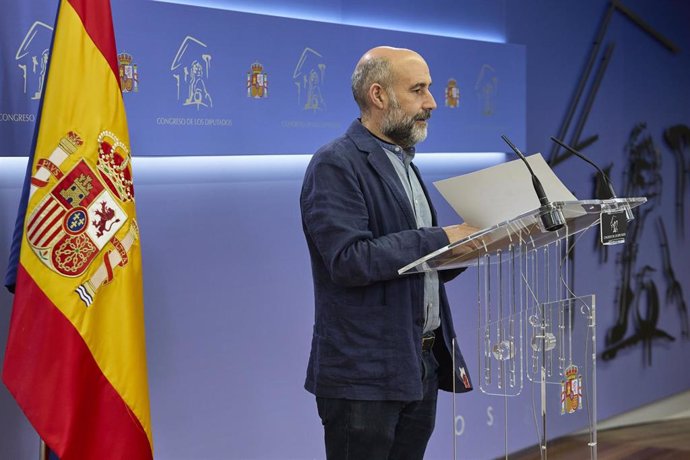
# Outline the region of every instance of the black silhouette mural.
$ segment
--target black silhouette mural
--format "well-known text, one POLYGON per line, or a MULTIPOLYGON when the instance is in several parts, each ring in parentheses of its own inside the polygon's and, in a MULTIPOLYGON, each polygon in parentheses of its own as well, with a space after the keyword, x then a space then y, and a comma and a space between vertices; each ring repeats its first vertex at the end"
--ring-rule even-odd
MULTIPOLYGON (((675 161, 675 204, 673 216, 662 216, 662 181, 661 177, 662 153, 647 130, 646 123, 639 123, 632 130, 625 146, 624 187, 620 197, 646 197, 649 201, 635 210, 636 218, 628 223, 627 237, 622 249, 610 249, 596 240, 595 244, 601 264, 608 262, 609 251, 617 251, 616 264, 618 277, 615 295, 616 322, 606 330, 605 349, 601 356, 604 361, 614 359, 622 350, 636 346, 642 346, 644 365, 651 365, 653 344, 674 342, 674 336, 658 327, 660 317, 668 309, 676 309, 680 335, 685 340, 689 339, 687 306, 681 284, 673 268, 673 259, 664 223, 674 219, 677 238, 684 239, 685 219, 685 201, 690 163, 687 158, 690 148, 690 128, 682 123, 664 130, 663 139, 675 161), (638 260, 638 252, 648 221, 656 222, 656 232, 647 230, 646 242, 656 234, 659 247, 659 258, 655 260, 638 260), (665 284, 663 304, 658 284, 660 278, 665 284)), ((586 122, 615 49, 615 43, 609 42, 601 52, 610 22, 616 13, 624 17, 668 51, 678 53, 678 47, 620 2, 614 0, 607 5, 596 33, 593 44, 556 138, 564 139, 574 121, 569 143, 577 150, 587 149, 599 139, 597 133, 581 139, 586 122), (582 105, 579 115, 575 116, 579 105, 582 105)), ((570 152, 561 152, 558 145, 552 145, 548 164, 554 167, 570 158, 570 152)), ((599 199, 611 198, 607 185, 600 176, 594 175, 594 196, 599 199)), ((568 284, 575 289, 575 270, 570 268, 568 284)), ((575 260, 575 251, 569 251, 567 263, 573 268, 575 260)), ((609 178, 613 167, 613 162, 602 169, 609 178)))
MULTIPOLYGON (((651 136, 647 132, 646 124, 641 123, 633 128, 625 148, 626 160, 624 170, 624 196, 629 197, 645 196, 649 201, 638 209, 637 218, 629 222, 627 237, 617 261, 619 279, 616 291, 616 306, 617 316, 615 324, 606 331, 606 348, 602 355, 603 360, 614 359, 620 350, 640 344, 643 348, 644 363, 652 364, 652 344, 653 340, 674 341, 674 337, 657 327, 660 313, 660 305, 659 290, 653 276, 657 269, 647 263, 638 269, 638 250, 648 218, 653 213, 661 209, 660 204, 662 198, 661 155, 651 136)), ((673 277, 679 289, 680 285, 675 279, 671 265, 670 255, 667 251, 669 269, 664 271, 668 281, 668 273, 673 277)), ((660 244, 662 256, 664 251, 663 240, 660 244)), ((660 224, 663 230, 663 221, 659 219, 660 224)))
POLYGON ((683 125, 676 125, 665 130, 664 135, 665 144, 670 148, 674 157, 676 174, 675 193, 676 227, 678 237, 684 238, 685 218, 684 210, 685 208, 685 193, 687 186, 686 175, 690 174, 690 161, 686 161, 684 154, 688 152, 690 148, 690 127, 683 125))
POLYGON ((664 278, 666 282, 665 303, 667 307, 676 307, 679 315, 681 337, 687 340, 689 337, 688 329, 689 325, 687 307, 683 293, 682 286, 677 278, 673 269, 667 235, 663 220, 660 216, 657 220, 657 226, 660 243, 664 278))

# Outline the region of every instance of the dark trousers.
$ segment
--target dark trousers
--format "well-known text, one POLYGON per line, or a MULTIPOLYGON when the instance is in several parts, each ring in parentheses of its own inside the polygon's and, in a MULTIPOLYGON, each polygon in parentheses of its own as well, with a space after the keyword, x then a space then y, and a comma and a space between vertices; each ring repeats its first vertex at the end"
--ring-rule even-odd
POLYGON ((419 401, 372 401, 325 398, 316 397, 318 412, 324 426, 327 460, 422 460, 429 439, 434 429, 438 387, 437 371, 438 365, 431 351, 424 351, 422 363, 424 371, 423 379, 424 397, 419 401))

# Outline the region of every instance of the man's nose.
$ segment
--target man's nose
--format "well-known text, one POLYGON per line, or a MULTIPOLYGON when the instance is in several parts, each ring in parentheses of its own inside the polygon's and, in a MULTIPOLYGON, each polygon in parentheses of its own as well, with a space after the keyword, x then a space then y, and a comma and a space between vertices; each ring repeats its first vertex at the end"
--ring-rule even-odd
POLYGON ((424 102, 423 108, 429 110, 433 110, 437 108, 437 105, 435 100, 430 90, 427 94, 428 96, 424 102))

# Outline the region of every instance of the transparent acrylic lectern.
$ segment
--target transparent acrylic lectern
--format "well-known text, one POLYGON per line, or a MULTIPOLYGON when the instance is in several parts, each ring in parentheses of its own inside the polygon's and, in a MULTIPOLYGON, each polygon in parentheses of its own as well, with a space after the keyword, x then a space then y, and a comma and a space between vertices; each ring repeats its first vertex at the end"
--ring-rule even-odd
MULTIPOLYGON (((484 393, 506 398, 519 395, 523 389, 524 378, 539 388, 540 420, 535 424, 539 434, 541 459, 547 459, 547 420, 556 415, 571 418, 573 428, 585 427, 588 435, 580 457, 597 459, 596 420, 596 307, 594 294, 579 296, 572 292, 568 260, 576 243, 585 230, 596 227, 605 220, 608 226, 625 228, 625 224, 633 215, 631 210, 645 202, 647 198, 620 198, 616 199, 558 202, 552 203, 553 209, 560 212, 563 226, 550 232, 544 228, 541 209, 536 209, 452 243, 398 270, 400 274, 473 267, 477 268, 478 344, 478 371, 473 380, 484 393)), ((508 426, 505 426, 505 455, 508 456, 508 426)), ((621 238, 608 239, 609 244, 623 242, 624 230, 621 238)))

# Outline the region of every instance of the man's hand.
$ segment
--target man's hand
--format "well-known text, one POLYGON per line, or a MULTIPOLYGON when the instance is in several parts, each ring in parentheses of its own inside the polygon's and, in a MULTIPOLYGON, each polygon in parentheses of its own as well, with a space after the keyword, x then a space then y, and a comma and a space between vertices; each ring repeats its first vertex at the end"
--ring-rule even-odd
POLYGON ((471 226, 467 224, 463 223, 463 224, 454 225, 442 227, 446 234, 450 243, 458 241, 471 235, 479 231, 480 229, 471 226))

